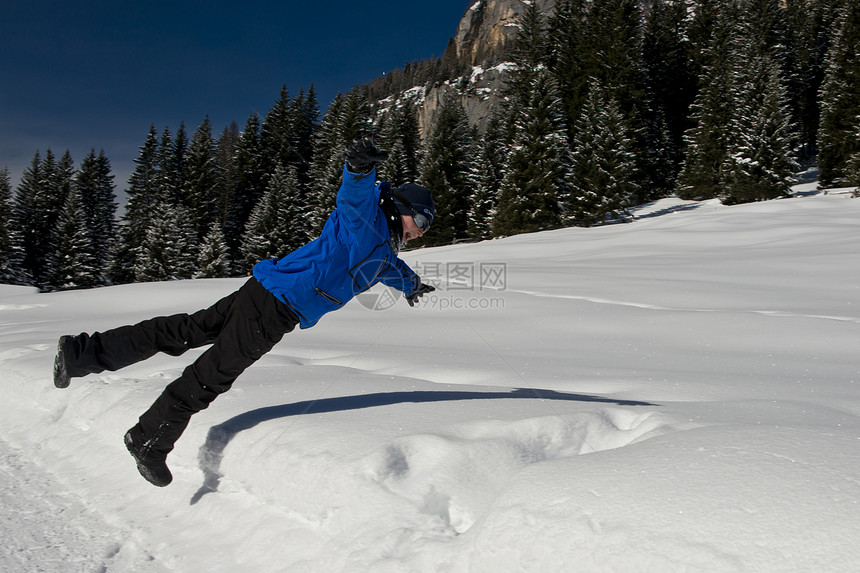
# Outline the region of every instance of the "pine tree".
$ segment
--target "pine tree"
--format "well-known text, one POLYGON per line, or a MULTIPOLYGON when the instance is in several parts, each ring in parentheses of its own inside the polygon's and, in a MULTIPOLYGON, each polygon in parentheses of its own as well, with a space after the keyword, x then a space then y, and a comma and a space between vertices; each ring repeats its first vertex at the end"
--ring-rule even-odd
POLYGON ((272 173, 278 164, 287 165, 292 164, 294 155, 293 144, 294 139, 293 126, 293 113, 291 109, 291 100, 286 85, 282 85, 279 97, 266 115, 260 129, 260 143, 263 163, 262 168, 265 173, 272 173))
POLYGON ((314 146, 313 163, 310 171, 311 187, 308 199, 310 214, 312 234, 319 234, 329 214, 334 207, 334 201, 343 169, 342 152, 344 143, 340 135, 340 111, 344 104, 345 96, 339 92, 332 101, 314 137, 314 146))
POLYGON ((24 170, 19 184, 14 195, 13 208, 13 227, 19 230, 22 271, 26 273, 32 284, 36 284, 35 272, 40 275, 44 264, 38 256, 37 249, 39 238, 42 231, 40 206, 38 197, 41 192, 41 179, 42 159, 38 150, 28 168, 24 170))
POLYGON ((216 144, 215 155, 215 161, 218 167, 216 187, 216 215, 215 219, 220 225, 224 225, 229 208, 232 203, 232 199, 238 177, 236 171, 236 152, 240 136, 238 125, 234 120, 229 126, 225 127, 216 144))
POLYGON ((778 63, 766 55, 743 59, 743 67, 737 71, 738 80, 736 84, 739 93, 734 97, 733 118, 730 128, 731 143, 722 170, 722 186, 721 199, 728 204, 770 199, 786 195, 790 192, 793 176, 798 167, 792 156, 793 132, 791 128, 785 93, 780 77, 778 63))
MULTIPOLYGON (((860 150, 851 156, 848 161, 846 167, 846 183, 851 186, 855 186, 860 188, 860 150)), ((854 131, 856 137, 860 137, 860 121, 854 131)), ((860 190, 855 190, 855 198, 860 190)))
POLYGON ((371 111, 367 97, 357 86, 347 96, 344 101, 344 105, 340 110, 340 115, 339 119, 341 140, 346 144, 361 138, 374 134, 371 111))
MULTIPOLYGON (((103 150, 96 156, 94 148, 84 159, 74 181, 74 186, 83 214, 83 222, 86 233, 87 244, 90 249, 89 261, 93 275, 85 281, 90 287, 108 284, 108 274, 113 258, 118 237, 115 216, 117 205, 111 165, 103 150)), ((67 202, 65 209, 71 209, 67 202)))
POLYGON ((137 250, 136 264, 134 268, 135 280, 139 282, 163 281, 192 278, 196 271, 196 246, 192 240, 195 234, 188 211, 182 207, 173 206, 163 202, 157 205, 143 242, 137 250))
POLYGON ((315 132, 319 128, 320 112, 317 96, 313 84, 306 93, 300 91, 299 96, 291 102, 290 110, 293 127, 293 137, 292 141, 293 151, 291 164, 295 166, 300 187, 306 189, 310 182, 309 173, 313 158, 313 140, 315 132))
MULTIPOLYGON (((268 114, 261 130, 264 153, 267 158, 266 172, 271 175, 279 164, 295 170, 297 185, 295 201, 304 205, 308 202, 307 193, 310 182, 309 173, 313 156, 312 141, 319 122, 319 110, 313 86, 306 94, 302 88, 297 97, 290 99, 285 86, 278 100, 268 114)), ((301 234, 308 235, 312 232, 310 218, 301 218, 294 223, 302 227, 301 234)))
POLYGON ((158 147, 155 166, 156 170, 157 201, 162 202, 171 202, 175 199, 173 191, 173 179, 172 170, 173 159, 172 154, 173 142, 173 138, 168 125, 162 130, 158 147))
POLYGON ((629 126, 634 139, 636 162, 640 184, 636 202, 643 202, 659 196, 672 187, 672 174, 667 165, 669 161, 665 155, 666 114, 658 112, 649 117, 647 112, 646 70, 643 64, 643 16, 639 0, 595 0, 586 18, 585 36, 583 40, 585 68, 590 83, 592 78, 600 82, 617 103, 629 126))
POLYGON ((421 146, 420 136, 415 104, 413 100, 408 100, 393 107, 383 116, 378 125, 379 135, 377 139, 378 146, 388 152, 389 157, 379 170, 379 177, 389 182, 394 189, 404 183, 416 181, 418 176, 419 155, 421 146))
POLYGON ((786 0, 786 16, 792 47, 793 45, 792 60, 793 68, 787 77, 789 96, 792 112, 792 123, 798 125, 801 148, 801 155, 804 159, 813 156, 816 152, 821 114, 819 93, 825 78, 825 61, 836 27, 836 22, 840 12, 839 5, 844 4, 843 0, 786 0))
POLYGON ((12 202, 12 190, 8 167, 0 170, 0 283, 20 285, 30 282, 22 269, 22 255, 19 231, 14 218, 14 210, 12 202))
POLYGON ((12 198, 11 185, 8 168, 0 169, 0 283, 5 284, 14 284, 12 279, 17 261, 14 260, 12 229, 13 228, 12 219, 11 196, 12 198))
POLYGON ((857 119, 860 115, 860 35, 860 4, 849 1, 839 15, 838 31, 827 57, 825 79, 820 93, 822 114, 819 136, 820 149, 818 157, 821 184, 826 187, 845 183, 848 175, 848 163, 853 155, 860 152, 860 141, 857 140, 855 131, 857 119))
POLYGON ((314 158, 310 173, 311 185, 306 201, 310 219, 311 234, 314 235, 320 232, 328 216, 335 207, 337 191, 340 187, 343 169, 343 154, 347 145, 356 139, 373 135, 370 111, 366 97, 358 89, 354 88, 349 94, 344 95, 339 93, 332 102, 314 139, 314 158))
POLYGON ((498 115, 494 115, 489 121, 484 135, 477 144, 478 150, 475 172, 475 191, 472 197, 469 213, 468 235, 472 238, 489 238, 491 234, 492 223, 496 216, 501 185, 504 177, 504 168, 506 161, 506 149, 503 138, 502 118, 498 115))
POLYGON ((546 68, 539 68, 528 91, 530 95, 514 118, 512 126, 513 137, 504 178, 501 184, 497 215, 492 227, 493 234, 497 236, 536 231, 557 226, 561 223, 561 198, 568 196, 568 179, 570 166, 569 147, 561 100, 557 94, 555 82, 546 68))
POLYGON ((734 103, 732 99, 734 84, 732 51, 735 38, 731 23, 735 18, 735 13, 725 4, 724 10, 714 17, 707 46, 699 57, 703 65, 699 81, 700 88, 692 106, 690 119, 695 124, 685 132, 685 158, 678 180, 676 192, 682 199, 699 200, 717 198, 721 191, 721 170, 727 156, 730 142, 729 127, 731 123, 734 103))
POLYGON ((111 282, 118 284, 133 282, 135 278, 135 269, 138 265, 138 252, 145 239, 159 201, 160 175, 158 163, 159 155, 159 145, 158 134, 154 125, 151 125, 144 143, 139 149, 138 157, 134 160, 135 169, 129 178, 126 190, 127 200, 124 214, 121 218, 120 241, 110 272, 111 282))
POLYGON ((538 72, 546 68, 550 50, 546 34, 544 19, 536 3, 532 2, 526 8, 517 21, 518 30, 511 53, 511 57, 513 65, 510 69, 506 83, 502 91, 502 107, 508 129, 506 135, 506 141, 511 142, 516 136, 515 127, 529 105, 538 72))
POLYGON ((631 123, 635 124, 640 119, 636 116, 637 110, 637 103, 644 93, 643 83, 644 79, 641 62, 642 42, 642 16, 638 0, 594 0, 586 19, 586 24, 583 56, 586 62, 588 77, 597 79, 609 91, 631 123))
POLYGON ((58 234, 57 249, 54 255, 52 285, 58 289, 89 288, 103 283, 103 278, 95 259, 82 198, 79 190, 75 188, 69 192, 63 209, 58 219, 58 234))
POLYGON ((548 37, 550 44, 550 67, 559 86, 559 93, 563 101, 568 124, 572 126, 582 109, 588 89, 589 73, 586 69, 586 63, 583 57, 587 8, 587 0, 558 0, 553 14, 549 19, 548 25, 549 31, 548 37))
POLYGON ((163 173, 161 193, 162 200, 165 200, 174 205, 180 205, 185 208, 190 208, 188 188, 189 184, 188 163, 189 143, 184 123, 181 124, 175 135, 171 137, 169 129, 165 128, 162 140, 162 169, 163 173))
POLYGON ((420 170, 419 183, 432 191, 436 209, 436 215, 432 233, 418 241, 418 245, 432 245, 447 244, 467 237, 468 219, 468 211, 474 186, 471 159, 471 133, 465 111, 460 103, 453 94, 448 94, 439 109, 425 146, 425 154, 420 170))
POLYGON ((193 274, 194 279, 207 278, 221 278, 230 276, 231 263, 229 257, 229 250, 223 233, 218 223, 213 221, 208 232, 201 243, 196 263, 197 271, 193 274))
POLYGON ((492 225, 492 233, 497 236, 535 231, 560 224, 561 208, 559 198, 567 195, 567 178, 569 166, 568 129, 557 83, 548 68, 549 50, 543 18, 535 3, 530 3, 518 21, 519 28, 512 53, 514 67, 503 93, 503 109, 506 125, 506 143, 509 147, 504 178, 500 187, 496 217, 492 225))
POLYGON ((298 184, 295 169, 278 164, 269 182, 266 192, 254 209, 249 219, 246 232, 242 242, 242 252, 248 268, 260 260, 282 256, 304 244, 307 239, 303 231, 301 223, 302 206, 295 201, 299 199, 298 184))
POLYGON ((595 81, 591 86, 583 111, 576 125, 572 163, 572 184, 567 213, 569 222, 584 225, 605 221, 608 216, 617 217, 634 203, 637 192, 635 146, 629 125, 619 106, 607 89, 595 81))
POLYGON ((688 117, 696 92, 696 78, 693 68, 693 56, 685 25, 688 7, 686 1, 671 2, 655 2, 647 13, 642 44, 642 58, 644 71, 645 93, 641 107, 646 126, 645 142, 650 152, 651 169, 654 173, 659 195, 673 190, 683 161, 683 134, 691 126, 688 117))
POLYGON ((201 242, 210 230, 212 223, 218 221, 220 226, 219 214, 220 210, 218 201, 219 167, 216 155, 216 147, 212 132, 212 126, 208 115, 195 131, 192 137, 187 157, 188 205, 198 237, 201 242))
POLYGON ((57 163, 53 178, 50 182, 50 191, 51 195, 48 209, 52 214, 55 221, 59 218, 59 213, 64 207, 67 198, 71 190, 75 173, 75 169, 73 159, 68 149, 63 155, 57 163))
POLYGON ((32 279, 32 284, 42 289, 51 289, 53 255, 56 249, 57 232, 56 228, 59 215, 59 199, 65 201, 66 195, 64 170, 59 169, 53 153, 47 150, 44 160, 37 151, 30 165, 24 172, 15 195, 13 212, 16 227, 20 233, 23 271, 32 279))
MULTIPOLYGON (((263 160, 259 114, 252 112, 238 141, 235 158, 235 186, 231 195, 231 201, 223 228, 230 250, 231 260, 237 263, 242 260, 240 245, 251 212, 265 191, 267 175, 263 169, 263 160)), ((240 267, 233 271, 241 274, 240 267)))

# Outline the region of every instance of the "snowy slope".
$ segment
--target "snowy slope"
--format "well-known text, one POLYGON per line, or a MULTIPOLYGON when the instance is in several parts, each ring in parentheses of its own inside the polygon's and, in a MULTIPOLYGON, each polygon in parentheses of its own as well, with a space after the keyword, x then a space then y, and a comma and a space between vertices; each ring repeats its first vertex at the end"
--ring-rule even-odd
POLYGON ((388 291, 378 290, 326 317, 313 329, 292 333, 211 406, 196 417, 168 461, 176 480, 163 491, 142 481, 122 444, 123 433, 194 356, 160 356, 122 371, 73 380, 69 389, 56 390, 49 379, 56 338, 64 333, 104 329, 165 313, 196 310, 239 287, 241 280, 186 281, 48 294, 4 287, 0 291, 0 493, 3 571, 413 572, 602 571, 857 571, 860 562, 860 294, 860 202, 843 195, 816 195, 740 206, 665 200, 641 209, 635 223, 592 229, 566 229, 488 242, 415 251, 404 258, 440 289, 420 310, 401 302, 389 309, 388 291))

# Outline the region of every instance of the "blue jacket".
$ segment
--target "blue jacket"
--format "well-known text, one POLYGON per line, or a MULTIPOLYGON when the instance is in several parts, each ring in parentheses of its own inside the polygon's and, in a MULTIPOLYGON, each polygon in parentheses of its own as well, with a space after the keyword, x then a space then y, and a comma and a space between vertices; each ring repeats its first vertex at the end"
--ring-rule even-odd
POLYGON ((282 258, 261 261, 254 266, 253 275, 266 289, 288 305, 300 320, 300 328, 310 328, 325 314, 338 309, 355 296, 379 282, 408 294, 414 292, 420 284, 419 276, 399 259, 391 243, 386 218, 379 206, 380 188, 375 185, 375 171, 366 175, 356 175, 344 168, 342 184, 337 194, 336 207, 327 220, 319 237, 282 258))

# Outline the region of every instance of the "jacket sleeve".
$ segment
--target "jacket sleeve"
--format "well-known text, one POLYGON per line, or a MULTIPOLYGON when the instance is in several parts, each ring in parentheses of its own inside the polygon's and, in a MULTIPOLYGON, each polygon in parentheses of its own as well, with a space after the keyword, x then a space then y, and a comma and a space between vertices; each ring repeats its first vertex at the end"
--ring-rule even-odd
POLYGON ((343 169, 342 183, 337 195, 336 202, 337 209, 353 232, 360 234, 374 228, 374 219, 376 214, 378 198, 375 182, 376 173, 375 169, 368 174, 355 174, 349 171, 345 165, 343 169))
POLYGON ((393 263, 388 265, 385 271, 379 275, 380 282, 392 288, 396 288, 408 296, 416 290, 420 286, 421 282, 420 277, 405 263, 399 257, 394 257, 393 263))

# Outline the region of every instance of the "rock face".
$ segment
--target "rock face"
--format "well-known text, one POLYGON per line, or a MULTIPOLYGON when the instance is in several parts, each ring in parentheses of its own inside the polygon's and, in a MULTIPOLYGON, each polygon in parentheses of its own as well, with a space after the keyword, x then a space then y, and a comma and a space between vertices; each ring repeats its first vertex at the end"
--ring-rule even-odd
MULTIPOLYGON (((471 66, 498 63, 503 59, 517 34, 517 19, 525 10, 527 3, 522 0, 476 0, 465 13, 460 22, 455 38, 458 60, 463 63, 471 66)), ((535 0, 543 13, 550 13, 555 4, 555 0, 535 0)))
MULTIPOLYGON (((428 135, 437 111, 447 94, 452 93, 460 100, 472 125, 477 127, 482 134, 493 109, 498 103, 500 90, 504 87, 507 69, 510 65, 504 62, 518 31, 517 20, 527 7, 527 2, 522 0, 476 0, 467 10, 460 22, 454 39, 458 61, 471 69, 469 76, 447 82, 443 85, 431 88, 417 101, 419 123, 423 138, 428 135)), ((555 0, 534 0, 545 15, 551 13, 555 5, 555 0)))
POLYGON ((483 133, 494 108, 498 105, 500 92, 504 86, 509 63, 503 63, 487 69, 477 66, 473 68, 472 73, 469 77, 456 80, 426 90, 422 90, 423 96, 417 99, 419 127, 423 138, 427 137, 433 124, 437 111, 449 94, 453 94, 460 102, 464 109, 469 120, 470 125, 478 127, 479 132, 483 133))

